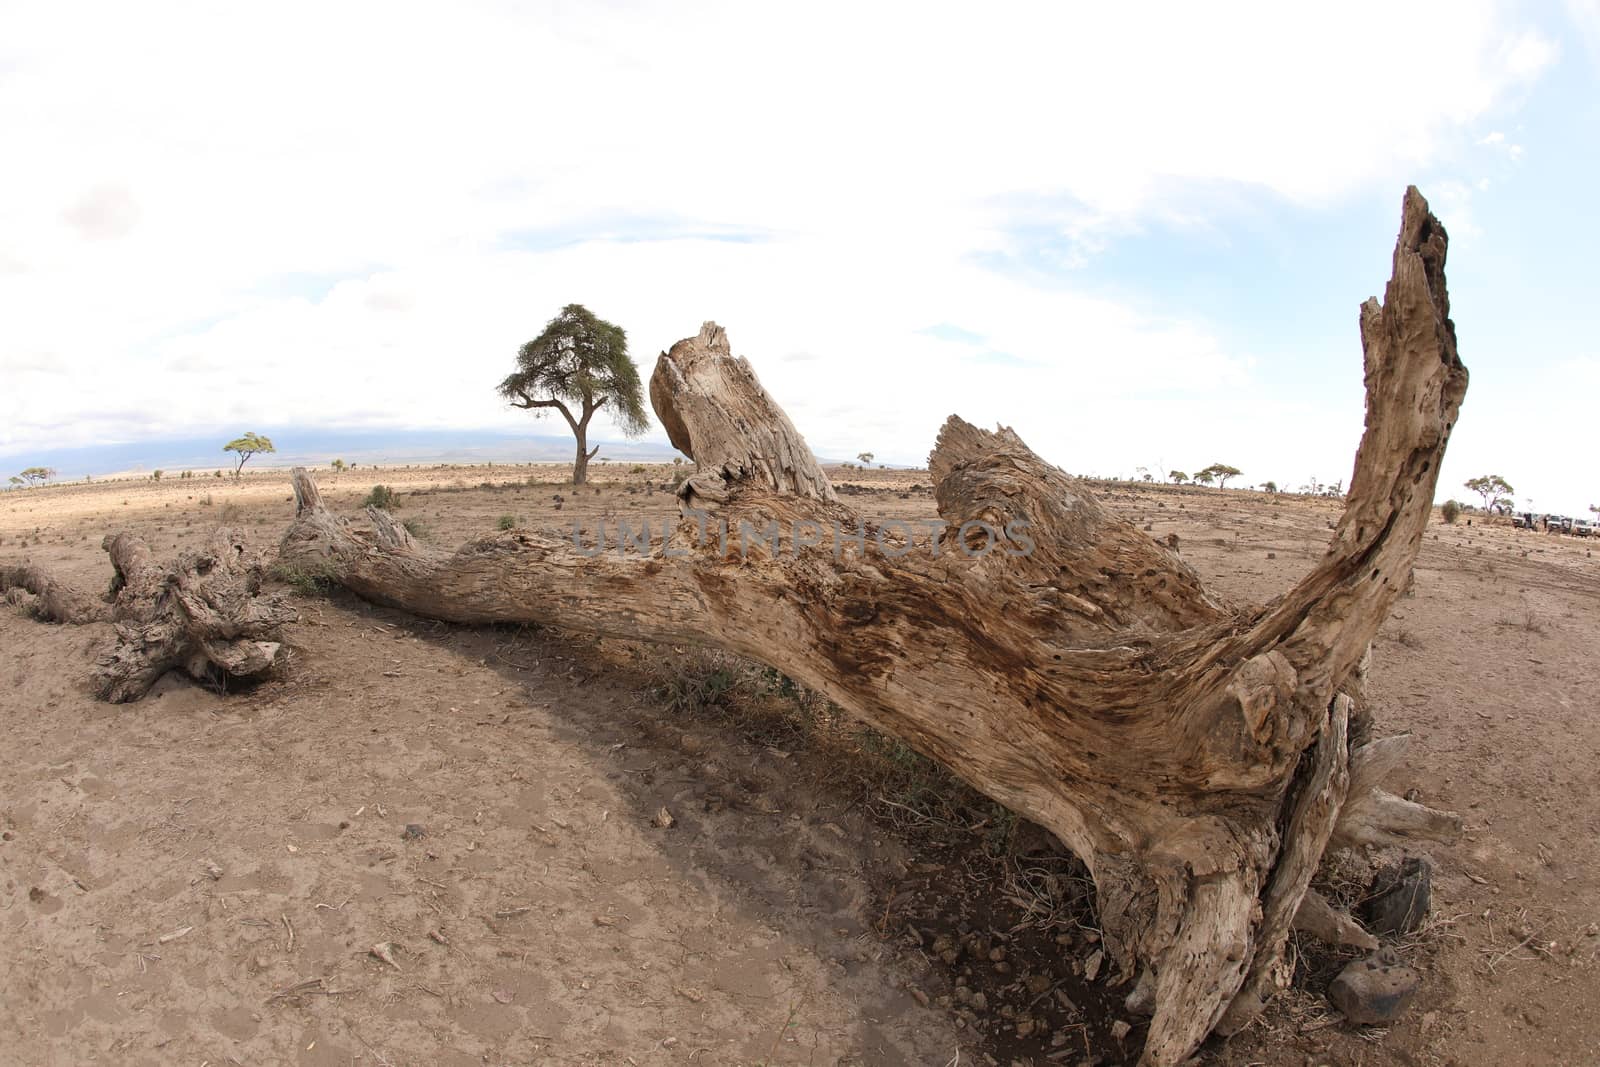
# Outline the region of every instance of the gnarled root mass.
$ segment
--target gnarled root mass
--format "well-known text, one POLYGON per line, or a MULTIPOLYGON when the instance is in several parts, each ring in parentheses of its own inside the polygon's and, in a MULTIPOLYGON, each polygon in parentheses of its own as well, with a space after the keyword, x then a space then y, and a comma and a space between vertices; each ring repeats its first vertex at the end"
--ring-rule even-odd
POLYGON ((78 624, 110 620, 115 624, 115 638, 99 656, 93 670, 93 684, 100 699, 118 703, 140 699, 167 670, 182 669, 195 678, 213 682, 259 678, 277 664, 282 648, 279 629, 296 615, 279 596, 262 596, 263 559, 247 548, 243 535, 224 528, 215 531, 206 548, 157 564, 145 542, 127 533, 107 536, 103 543, 116 572, 109 601, 93 597, 31 565, 0 566, 0 593, 18 590, 32 598, 34 614, 45 621, 78 624))

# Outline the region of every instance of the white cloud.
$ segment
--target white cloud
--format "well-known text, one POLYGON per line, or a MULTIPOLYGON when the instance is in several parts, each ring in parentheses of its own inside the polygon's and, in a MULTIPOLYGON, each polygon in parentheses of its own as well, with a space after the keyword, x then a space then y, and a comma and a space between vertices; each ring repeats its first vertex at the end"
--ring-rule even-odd
MULTIPOLYGON (((1378 186, 1398 191, 1418 168, 1471 141, 1467 130, 1552 61, 1554 47, 1488 3, 1371 4, 1314 11, 1273 3, 1130 10, 1117 5, 719 5, 688 16, 680 5, 471 4, 100 5, 89 20, 80 7, 9 5, 0 16, 0 139, 17 165, 0 172, 1 377, 0 414, 0 451, 207 427, 297 421, 526 426, 526 416, 498 408, 491 391, 518 345, 573 299, 628 326, 640 361, 716 316, 821 452, 918 459, 948 412, 1009 423, 1069 468, 1106 470, 1177 452, 1200 432, 1243 455, 1270 439, 1305 440, 1306 420, 1253 390, 1250 353, 1229 350, 1209 323, 1158 320, 1103 299, 1001 277, 974 264, 978 253, 1006 252, 1026 204, 1073 204, 1073 209, 1020 219, 1057 227, 1074 256, 1092 258, 1114 235, 1159 213, 1173 182, 1238 183, 1312 206, 1378 186), (918 332, 941 321, 985 335, 988 362, 918 332), (67 381, 26 370, 44 364, 75 368, 67 381), (1214 421, 1229 412, 1253 423, 1250 433, 1214 421)), ((1315 443, 1272 447, 1284 465, 1318 463, 1315 443)), ((1358 405, 1328 425, 1340 445, 1360 427, 1358 405)))

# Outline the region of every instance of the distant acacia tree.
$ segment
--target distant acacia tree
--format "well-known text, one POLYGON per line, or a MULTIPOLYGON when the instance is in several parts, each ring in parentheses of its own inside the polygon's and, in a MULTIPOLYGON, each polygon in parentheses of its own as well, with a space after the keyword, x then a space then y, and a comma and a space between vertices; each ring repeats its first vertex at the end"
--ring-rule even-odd
POLYGON ((237 453, 239 458, 234 472, 235 477, 239 477, 246 462, 255 454, 275 452, 275 447, 270 438, 253 432, 249 432, 225 445, 223 451, 237 453))
POLYGON ((1278 487, 1275 481, 1269 480, 1261 484, 1262 490, 1270 494, 1276 494, 1278 491, 1278 487))
POLYGON ((1503 497, 1511 497, 1516 490, 1500 475, 1485 475, 1470 479, 1464 483, 1464 487, 1481 496, 1483 500, 1483 510, 1487 512, 1493 510, 1496 503, 1503 497))
POLYGON ((346 468, 346 462, 341 458, 337 458, 330 463, 330 465, 335 472, 343 472, 346 468))
POLYGON ((40 466, 34 466, 21 471, 15 480, 20 480, 20 483, 31 487, 40 484, 55 477, 57 473, 56 469, 40 466))
POLYGON ((876 455, 869 451, 858 453, 857 458, 864 466, 870 466, 876 455))
POLYGON ((539 412, 554 408, 565 418, 577 441, 573 480, 575 486, 587 483, 587 465, 600 448, 587 448, 587 429, 594 413, 610 403, 613 420, 630 437, 641 435, 648 427, 640 377, 627 353, 625 330, 596 316, 580 304, 569 304, 551 320, 539 336, 523 345, 517 356, 517 370, 502 381, 497 391, 514 406, 539 412))
POLYGON ((9 484, 12 486, 22 486, 25 484, 23 480, 20 476, 9 476, 9 484))
POLYGON ((1193 481, 1197 483, 1208 485, 1212 484, 1215 480, 1216 474, 1210 467, 1196 472, 1193 476, 1193 481))
POLYGON ((1189 475, 1185 472, 1177 470, 1169 471, 1169 480, 1176 484, 1181 484, 1189 481, 1189 475))
POLYGON ((1209 475, 1204 480, 1208 485, 1213 477, 1217 480, 1219 489, 1224 488, 1229 479, 1240 475, 1242 471, 1235 467, 1220 463, 1214 463, 1195 476, 1197 480, 1202 480, 1200 475, 1209 475))

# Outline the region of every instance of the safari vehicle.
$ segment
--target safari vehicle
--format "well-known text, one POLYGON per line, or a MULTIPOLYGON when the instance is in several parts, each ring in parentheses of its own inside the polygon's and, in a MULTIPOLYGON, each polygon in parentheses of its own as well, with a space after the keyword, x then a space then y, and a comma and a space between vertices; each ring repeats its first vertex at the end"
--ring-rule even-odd
POLYGON ((1596 532, 1596 527, 1594 523, 1588 520, 1579 518, 1572 521, 1570 532, 1575 536, 1584 538, 1595 536, 1596 532))

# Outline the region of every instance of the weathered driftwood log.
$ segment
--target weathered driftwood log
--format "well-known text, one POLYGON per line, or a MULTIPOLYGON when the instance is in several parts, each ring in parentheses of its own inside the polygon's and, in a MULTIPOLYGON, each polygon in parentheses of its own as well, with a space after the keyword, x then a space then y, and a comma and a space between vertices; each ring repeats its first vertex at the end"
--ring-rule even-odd
MULTIPOLYGON (((297 516, 280 549, 284 560, 316 566, 359 595, 438 619, 462 622, 531 621, 630 638, 715 645, 775 666, 947 766, 988 795, 1056 833, 1093 871, 1106 942, 1134 996, 1154 1009, 1143 1063, 1178 1064, 1212 1031, 1235 1032, 1286 982, 1285 943, 1321 857, 1335 836, 1354 841, 1459 826, 1453 818, 1364 801, 1386 749, 1352 760, 1348 733, 1358 665, 1409 574, 1428 518, 1440 463, 1468 378, 1457 356, 1444 283, 1445 233, 1415 189, 1408 191, 1386 300, 1362 306, 1368 417, 1345 513, 1325 557, 1299 584, 1266 606, 1231 605, 1211 592, 1177 555, 1104 509, 1080 483, 1039 458, 1009 429, 988 432, 951 417, 929 459, 941 524, 918 537, 901 524, 874 525, 841 504, 802 439, 713 323, 659 357, 650 397, 673 442, 698 464, 680 491, 683 517, 667 538, 597 551, 593 531, 573 540, 516 530, 443 552, 415 542, 387 514, 370 510, 370 532, 329 514, 307 472, 296 471, 297 516)), ((1309 925, 1338 926, 1311 906, 1309 925)))
POLYGON ((280 627, 296 615, 279 596, 261 596, 263 565, 261 554, 249 552, 242 535, 225 528, 215 531, 206 548, 157 564, 145 542, 128 533, 107 536, 102 543, 114 567, 110 602, 91 596, 31 565, 0 567, 0 590, 22 589, 36 596, 35 615, 47 621, 77 624, 108 620, 115 622, 115 638, 97 658, 92 680, 99 698, 118 703, 140 699, 167 670, 182 669, 197 679, 213 682, 256 678, 274 667, 281 650, 280 627))
POLYGON ((67 623, 82 623, 110 618, 110 607, 105 601, 94 598, 71 584, 60 581, 43 568, 33 564, 0 565, 0 591, 11 595, 28 594, 26 601, 16 598, 16 603, 26 603, 34 617, 46 622, 67 623))

